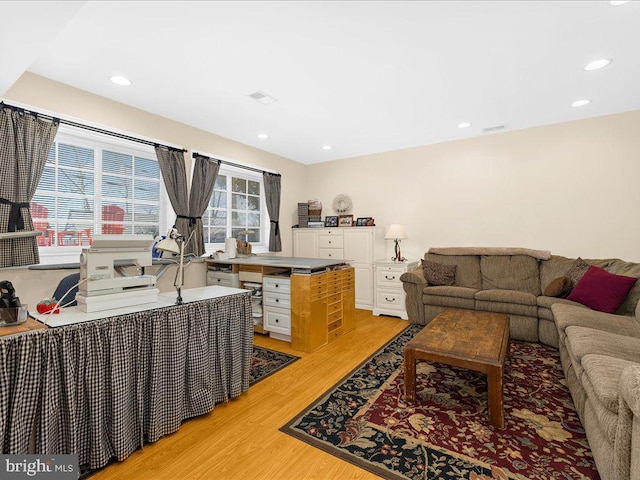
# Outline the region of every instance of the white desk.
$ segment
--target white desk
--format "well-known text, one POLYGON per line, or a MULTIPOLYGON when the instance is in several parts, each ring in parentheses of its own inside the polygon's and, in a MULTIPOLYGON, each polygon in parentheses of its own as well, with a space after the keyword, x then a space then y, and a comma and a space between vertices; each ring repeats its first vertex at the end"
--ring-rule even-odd
MULTIPOLYGON (((174 305, 177 297, 177 292, 168 292, 158 295, 158 301, 154 303, 141 304, 96 312, 87 313, 79 310, 77 306, 62 308, 58 314, 41 314, 30 312, 33 317, 50 327, 58 327, 65 326, 112 317, 145 311, 174 305)), ((188 289, 182 291, 183 302, 187 303, 222 297, 237 294, 246 293, 246 290, 234 288, 218 286, 203 287, 188 289)))

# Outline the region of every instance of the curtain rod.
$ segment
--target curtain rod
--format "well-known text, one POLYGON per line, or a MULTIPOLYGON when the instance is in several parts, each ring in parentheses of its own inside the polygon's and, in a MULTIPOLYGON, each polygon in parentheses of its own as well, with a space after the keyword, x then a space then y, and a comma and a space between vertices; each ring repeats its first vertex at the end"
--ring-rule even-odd
POLYGON ((215 158, 204 155, 197 152, 192 152, 192 158, 196 158, 198 157, 219 162, 221 164, 225 164, 230 166, 244 169, 261 173, 266 173, 277 176, 282 176, 278 173, 275 173, 248 166, 233 163, 228 161, 215 158))
POLYGON ((163 144, 149 140, 142 139, 92 126, 86 125, 76 122, 55 117, 37 112, 21 107, 10 105, 2 101, 0 104, 0 108, 6 108, 23 113, 29 114, 47 120, 83 129, 90 131, 107 135, 126 140, 144 144, 156 147, 160 147, 178 151, 187 152, 187 150, 163 144))

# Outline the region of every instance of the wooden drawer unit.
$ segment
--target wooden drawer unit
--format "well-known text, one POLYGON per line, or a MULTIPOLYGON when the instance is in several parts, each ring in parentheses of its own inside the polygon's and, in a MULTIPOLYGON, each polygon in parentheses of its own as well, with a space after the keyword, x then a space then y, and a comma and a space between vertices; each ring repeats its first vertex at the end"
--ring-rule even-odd
POLYGON ((309 352, 313 351, 343 334, 353 330, 355 323, 355 299, 353 295, 353 268, 330 271, 312 275, 292 274, 291 279, 292 304, 291 313, 292 332, 291 339, 292 348, 300 351, 309 352), (345 295, 345 283, 350 281, 352 285, 347 285, 345 295))
POLYGON ((386 260, 380 260, 375 262, 375 271, 374 284, 375 294, 373 315, 380 315, 384 314, 388 315, 397 316, 404 319, 408 319, 405 304, 405 295, 400 278, 402 274, 417 267, 418 261, 397 262, 386 260))

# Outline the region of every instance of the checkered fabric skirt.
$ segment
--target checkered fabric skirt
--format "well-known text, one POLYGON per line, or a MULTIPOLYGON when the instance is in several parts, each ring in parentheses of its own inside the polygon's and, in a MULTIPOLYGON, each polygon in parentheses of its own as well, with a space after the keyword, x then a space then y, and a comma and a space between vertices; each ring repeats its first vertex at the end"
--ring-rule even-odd
POLYGON ((248 389, 252 350, 252 327, 250 296, 246 293, 158 309, 0 339, 0 442, 4 454, 28 454, 30 442, 35 434, 35 453, 52 454, 77 454, 81 465, 99 468, 115 457, 122 461, 146 441, 151 442, 177 430, 184 419, 207 413, 217 404, 238 396, 248 389))

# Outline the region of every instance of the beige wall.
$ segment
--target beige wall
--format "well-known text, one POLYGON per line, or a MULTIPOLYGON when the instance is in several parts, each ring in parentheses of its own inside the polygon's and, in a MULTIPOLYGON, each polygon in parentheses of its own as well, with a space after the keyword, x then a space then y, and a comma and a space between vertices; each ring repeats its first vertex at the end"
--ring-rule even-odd
MULTIPOLYGON (((80 120, 140 136, 147 137, 185 148, 217 155, 236 161, 279 172, 282 176, 282 190, 280 223, 283 234, 283 255, 291 255, 291 242, 290 227, 297 222, 296 212, 297 202, 306 196, 304 186, 305 166, 296 162, 153 114, 26 72, 3 97, 9 102, 15 102, 80 120)), ((41 299, 52 294, 59 279, 71 272, 67 271, 46 272, 12 268, 1 271, 0 278, 12 281, 23 303, 34 305, 41 299)), ((204 268, 201 264, 190 266, 194 273, 187 272, 185 287, 204 285, 204 268)), ((159 284, 161 291, 172 290, 174 270, 167 272, 159 284)), ((187 158, 189 168, 191 159, 187 158)))
MULTIPOLYGON (((615 257, 640 262, 640 187, 640 111, 626 113, 366 156, 307 166, 26 72, 6 94, 6 99, 173 144, 222 156, 280 172, 282 176, 281 225, 283 232, 283 255, 291 255, 291 225, 296 223, 296 203, 318 197, 323 203, 323 215, 332 215, 331 202, 337 193, 348 193, 353 199, 355 216, 373 216, 378 224, 376 247, 378 257, 390 256, 393 244, 383 239, 385 228, 392 223, 403 223, 410 238, 402 243, 403 255, 419 259, 430 246, 512 246, 551 250, 555 254, 598 258, 615 257)), ((38 272, 22 269, 4 269, 0 278, 14 281, 23 302, 33 304, 51 293, 59 278, 70 272, 38 272)), ((186 287, 204 284, 204 266, 191 265, 186 287)), ((169 271, 160 282, 161 291, 171 290, 174 271, 169 271)))
POLYGON ((597 258, 614 257, 640 262, 640 110, 626 113, 384 153, 313 165, 307 168, 308 196, 323 201, 323 214, 331 214, 331 202, 336 194, 347 193, 352 197, 355 216, 373 216, 379 228, 377 251, 380 255, 391 254, 391 243, 382 238, 387 226, 392 223, 404 224, 409 238, 402 243, 403 255, 418 259, 431 246, 509 246, 547 249, 556 254, 597 258))

